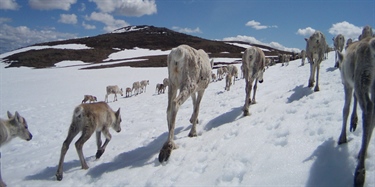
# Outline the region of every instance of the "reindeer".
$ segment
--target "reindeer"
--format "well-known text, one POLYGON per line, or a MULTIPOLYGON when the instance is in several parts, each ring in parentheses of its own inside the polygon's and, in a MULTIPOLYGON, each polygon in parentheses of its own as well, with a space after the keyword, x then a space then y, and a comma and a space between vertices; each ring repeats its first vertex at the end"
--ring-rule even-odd
MULTIPOLYGON (((9 111, 7 112, 8 120, 0 119, 0 147, 10 142, 13 138, 18 137, 27 141, 29 141, 32 139, 32 135, 28 129, 28 126, 26 121, 24 117, 22 117, 16 110, 15 115, 12 115, 9 111)), ((0 153, 0 185, 1 187, 6 186, 6 185, 2 179, 1 174, 1 151, 0 153)))
MULTIPOLYGON (((345 55, 343 55, 338 51, 339 64, 342 82, 344 86, 345 102, 343 109, 343 119, 342 130, 339 138, 338 145, 347 143, 346 132, 346 126, 353 90, 354 88, 354 107, 356 107, 356 103, 357 99, 362 111, 362 128, 363 126, 362 143, 358 156, 358 163, 355 170, 354 181, 354 186, 363 186, 365 182, 365 159, 367 152, 367 150, 375 124, 375 112, 374 108, 375 96, 375 37, 371 38, 372 37, 362 38, 362 41, 352 43, 347 49, 345 55)), ((356 118, 355 108, 353 110, 350 131, 354 131, 356 128, 356 121, 353 122, 354 114, 356 118)))
POLYGON ((338 53, 337 51, 343 52, 342 51, 344 47, 345 42, 345 38, 342 34, 338 34, 337 36, 333 38, 335 50, 335 66, 333 67, 338 68, 339 66, 338 57, 338 53))
POLYGON ((187 45, 181 45, 176 48, 173 48, 168 56, 167 62, 168 66, 169 80, 168 97, 167 118, 169 133, 168 138, 160 151, 158 159, 162 163, 168 160, 171 154, 172 150, 177 148, 173 140, 174 134, 176 116, 180 106, 191 96, 194 110, 190 120, 192 127, 189 133, 189 137, 193 137, 197 136, 196 127, 198 120, 198 116, 200 104, 203 95, 211 80, 212 62, 210 63, 207 53, 202 50, 197 50, 187 45), (179 89, 179 94, 177 97, 177 92, 179 89))
POLYGON ((81 103, 86 103, 88 100, 91 104, 91 102, 96 102, 97 100, 98 99, 94 96, 90 95, 84 95, 84 98, 81 103))
POLYGON ((142 80, 140 83, 141 87, 140 85, 141 91, 142 92, 146 92, 146 88, 148 84, 149 86, 149 80, 142 80))
POLYGON ((129 87, 128 86, 125 90, 126 92, 126 96, 124 97, 130 97, 132 93, 132 89, 129 87))
POLYGON ((165 85, 161 83, 159 84, 157 84, 156 87, 156 91, 158 94, 165 93, 165 85))
POLYGON ((310 64, 310 75, 308 87, 312 87, 314 86, 315 78, 314 80, 315 73, 316 71, 316 85, 314 89, 314 91, 319 91, 319 74, 320 64, 323 60, 324 58, 324 54, 327 46, 326 42, 325 37, 320 31, 316 31, 307 39, 306 37, 305 39, 307 43, 306 46, 306 55, 310 64))
POLYGON ((265 70, 265 56, 263 51, 257 47, 253 46, 246 49, 243 55, 242 60, 242 65, 244 69, 244 75, 246 84, 245 93, 246 91, 245 103, 243 109, 244 113, 244 117, 249 115, 249 104, 255 104, 256 102, 255 98, 257 87, 257 82, 262 83, 263 81, 263 74, 265 70), (251 94, 253 81, 255 80, 253 97, 251 101, 250 96, 251 94))
POLYGON ((112 135, 108 132, 111 127, 117 132, 121 132, 121 127, 120 125, 121 121, 120 108, 115 112, 111 109, 107 103, 103 102, 99 102, 97 103, 81 104, 74 109, 72 120, 69 130, 68 135, 62 145, 61 151, 60 158, 56 175, 57 180, 61 181, 63 178, 63 166, 64 158, 69 148, 70 144, 76 135, 80 132, 82 132, 81 137, 76 141, 75 146, 81 163, 82 169, 87 169, 89 168, 85 160, 82 149, 84 144, 91 136, 96 131, 96 137, 97 149, 96 158, 99 159, 104 152, 107 145, 111 139, 112 135), (102 132, 106 139, 102 146, 101 134, 102 132))
POLYGON ((108 95, 112 94, 116 95, 114 96, 114 100, 113 102, 117 101, 117 94, 121 94, 119 95, 123 96, 123 91, 121 87, 121 89, 116 85, 112 86, 107 86, 106 89, 106 93, 107 91, 105 98, 105 102, 108 102, 108 95))
POLYGON ((226 84, 225 89, 226 91, 230 91, 230 87, 232 84, 232 77, 233 77, 231 73, 228 73, 226 76, 226 84))
POLYGON ((134 93, 132 94, 137 95, 140 93, 141 85, 139 81, 137 81, 133 83, 132 88, 132 93, 134 90, 134 93))

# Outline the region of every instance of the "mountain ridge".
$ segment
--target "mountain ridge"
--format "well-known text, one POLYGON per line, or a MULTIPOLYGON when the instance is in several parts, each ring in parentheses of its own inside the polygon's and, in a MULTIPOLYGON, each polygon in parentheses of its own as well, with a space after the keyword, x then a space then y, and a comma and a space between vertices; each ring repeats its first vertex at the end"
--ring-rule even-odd
MULTIPOLYGON (((51 46, 65 44, 83 44, 91 49, 81 49, 77 50, 67 49, 54 49, 50 48, 37 50, 31 50, 13 54, 3 58, 3 62, 10 64, 6 67, 18 67, 23 66, 37 68, 41 68, 54 67, 54 64, 66 60, 79 60, 88 63, 101 64, 111 54, 119 50, 132 49, 136 47, 154 50, 169 50, 181 44, 186 44, 198 49, 203 49, 209 54, 210 58, 218 57, 241 58, 244 48, 239 46, 228 44, 232 41, 222 41, 210 40, 178 32, 162 27, 158 27, 146 25, 141 25, 137 26, 130 26, 117 29, 113 32, 95 36, 56 41, 35 44, 31 46, 51 46)), ((157 57, 146 57, 147 61, 141 61, 138 63, 122 63, 117 66, 148 67, 166 67, 166 55, 157 57)), ((291 52, 283 51, 266 46, 249 44, 270 50, 264 53, 269 56, 286 53, 291 54, 291 52)), ((250 43, 236 41, 234 42, 245 44, 250 43)))

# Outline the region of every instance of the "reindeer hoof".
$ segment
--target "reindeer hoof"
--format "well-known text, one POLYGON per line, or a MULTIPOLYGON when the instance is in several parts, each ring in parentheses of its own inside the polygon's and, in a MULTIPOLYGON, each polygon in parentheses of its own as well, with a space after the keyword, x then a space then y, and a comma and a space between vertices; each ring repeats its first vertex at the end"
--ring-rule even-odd
POLYGON ((314 89, 314 92, 320 91, 319 87, 317 85, 314 89))
POLYGON ((170 156, 172 151, 175 147, 173 142, 166 142, 163 146, 161 150, 160 151, 159 156, 158 158, 160 163, 162 163, 168 161, 168 160, 170 156))
POLYGON ((63 175, 61 174, 56 174, 56 178, 59 182, 60 181, 63 179, 63 175))
POLYGON ((355 175, 354 178, 354 186, 357 187, 362 187, 364 186, 365 178, 365 169, 363 168, 361 169, 356 169, 355 175))
POLYGON ((249 116, 250 114, 248 110, 244 110, 244 116, 249 116))
POLYGON ((197 133, 195 132, 190 132, 188 136, 191 137, 197 137, 197 133))
POLYGON ((353 132, 356 130, 357 124, 358 119, 356 115, 355 117, 352 117, 350 125, 350 131, 353 132))
POLYGON ((96 154, 96 159, 99 159, 102 155, 104 153, 104 149, 102 150, 98 150, 96 154))

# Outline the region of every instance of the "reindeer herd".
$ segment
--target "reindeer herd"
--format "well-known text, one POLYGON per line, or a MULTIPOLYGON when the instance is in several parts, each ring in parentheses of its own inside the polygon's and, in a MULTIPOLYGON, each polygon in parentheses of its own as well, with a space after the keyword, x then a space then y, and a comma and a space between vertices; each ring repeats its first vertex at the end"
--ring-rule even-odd
MULTIPOLYGON (((355 131, 357 124, 356 106, 358 102, 362 112, 362 144, 358 156, 358 162, 354 176, 354 186, 363 186, 365 182, 365 161, 367 150, 375 124, 375 39, 371 27, 365 26, 358 41, 347 40, 344 54, 342 53, 345 41, 344 36, 340 34, 333 38, 335 50, 335 67, 339 68, 345 95, 342 129, 339 139, 338 144, 348 143, 346 136, 346 129, 351 100, 354 98, 353 112, 351 118, 350 131, 355 131)), ((192 125, 188 136, 193 137, 197 136, 196 128, 200 106, 205 90, 211 81, 226 79, 225 90, 229 91, 231 86, 238 78, 238 68, 233 65, 218 68, 216 76, 212 71, 213 62, 205 51, 195 49, 187 45, 181 45, 171 50, 167 58, 168 72, 168 77, 156 85, 156 94, 163 94, 168 87, 167 123, 169 134, 166 141, 160 150, 158 157, 160 163, 167 162, 173 150, 179 148, 174 142, 174 131, 177 112, 182 104, 191 96, 193 104, 193 112, 190 119, 192 125)), ((123 95, 123 89, 116 85, 106 86, 105 102, 97 102, 97 97, 90 95, 85 95, 82 103, 74 109, 71 123, 67 137, 62 145, 56 176, 57 180, 63 180, 63 164, 65 155, 74 137, 81 131, 81 137, 74 143, 83 169, 89 168, 84 158, 82 149, 85 142, 96 132, 97 153, 96 158, 100 158, 104 152, 106 147, 111 139, 109 128, 113 128, 117 133, 121 131, 121 121, 120 108, 115 112, 107 105, 109 95, 114 94, 113 102, 117 101, 117 94, 123 95), (105 141, 102 145, 101 132, 105 137, 105 141)), ((267 60, 262 50, 256 47, 250 47, 243 52, 241 71, 241 78, 245 78, 245 100, 243 108, 243 116, 249 116, 249 105, 257 103, 255 97, 257 89, 257 82, 262 83, 266 66, 272 62, 267 60), (254 96, 250 99, 252 90, 254 96)), ((301 52, 302 61, 301 65, 304 65, 306 56, 310 67, 310 76, 308 80, 308 87, 315 87, 313 91, 320 91, 319 84, 319 75, 320 65, 324 58, 327 48, 325 36, 319 31, 315 31, 309 38, 305 38, 307 48, 301 52)), ((32 139, 26 120, 16 111, 14 116, 8 111, 8 120, 0 119, 0 147, 16 136, 28 141, 32 139)), ((127 86, 125 98, 145 92, 150 80, 141 80, 133 83, 132 88, 127 86)), ((0 171, 0 186, 6 186, 1 177, 0 171)))

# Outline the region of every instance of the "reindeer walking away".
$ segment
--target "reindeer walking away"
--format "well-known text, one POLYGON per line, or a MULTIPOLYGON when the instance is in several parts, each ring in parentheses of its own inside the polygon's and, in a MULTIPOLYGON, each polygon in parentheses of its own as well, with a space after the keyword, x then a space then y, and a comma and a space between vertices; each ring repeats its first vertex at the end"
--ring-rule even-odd
POLYGON ((168 66, 169 80, 168 97, 167 118, 169 133, 168 138, 160 151, 158 159, 160 163, 166 162, 169 158, 173 149, 177 149, 177 145, 173 142, 175 126, 176 116, 180 106, 187 100, 189 96, 192 98, 193 104, 193 113, 190 119, 192 126, 189 135, 189 137, 197 136, 196 127, 198 120, 198 116, 201 100, 206 89, 211 81, 211 75, 212 67, 207 53, 202 50, 197 50, 187 45, 181 45, 172 50, 168 56, 167 62, 168 66), (177 97, 177 92, 179 89, 179 94, 177 97))
MULTIPOLYGON (((375 112, 374 108, 375 96, 375 37, 362 38, 361 41, 352 43, 347 49, 345 55, 342 55, 338 50, 339 64, 342 81, 344 86, 345 100, 343 111, 343 119, 342 130, 339 139, 339 144, 347 143, 346 130, 346 126, 353 90, 354 88, 354 108, 357 100, 362 111, 362 126, 363 130, 362 135, 362 142, 360 150, 358 154, 358 162, 355 170, 354 179, 354 186, 361 187, 365 185, 365 161, 368 147, 375 124, 375 112)), ((352 120, 350 130, 353 131, 356 129, 356 124, 352 120)), ((355 113, 355 107, 353 110, 352 118, 355 113)))
POLYGON ((82 132, 81 137, 76 141, 75 146, 81 163, 82 169, 87 169, 89 168, 85 160, 82 149, 84 144, 91 136, 96 131, 96 137, 97 149, 96 158, 99 159, 104 152, 107 145, 111 139, 112 135, 108 132, 111 127, 117 132, 121 132, 121 127, 120 125, 121 121, 120 108, 115 112, 109 107, 107 103, 103 102, 99 102, 97 103, 81 104, 74 109, 72 120, 67 137, 63 143, 61 150, 60 158, 56 175, 57 180, 61 181, 63 178, 63 166, 64 158, 69 148, 70 144, 76 135, 80 132, 82 132), (102 132, 106 139, 102 146, 101 134, 102 132))

